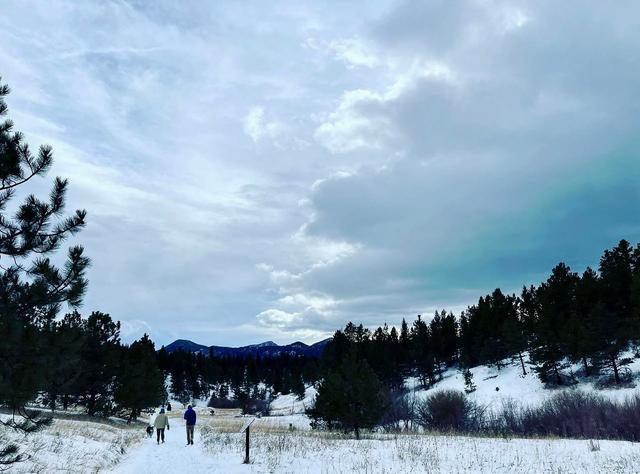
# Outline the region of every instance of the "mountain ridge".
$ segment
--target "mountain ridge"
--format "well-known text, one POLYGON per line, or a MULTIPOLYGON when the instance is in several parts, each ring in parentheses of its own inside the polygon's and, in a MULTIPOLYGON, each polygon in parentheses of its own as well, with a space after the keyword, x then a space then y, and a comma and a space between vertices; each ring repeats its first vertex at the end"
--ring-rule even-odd
POLYGON ((319 357, 322 353, 326 345, 332 338, 328 338, 309 345, 299 341, 284 345, 277 344, 272 341, 267 341, 260 343, 237 347, 219 346, 214 345, 210 346, 202 345, 186 339, 178 339, 167 345, 162 347, 169 353, 181 350, 194 353, 201 353, 207 356, 211 354, 217 357, 246 357, 250 356, 275 357, 285 354, 292 355, 301 355, 313 357, 319 357))

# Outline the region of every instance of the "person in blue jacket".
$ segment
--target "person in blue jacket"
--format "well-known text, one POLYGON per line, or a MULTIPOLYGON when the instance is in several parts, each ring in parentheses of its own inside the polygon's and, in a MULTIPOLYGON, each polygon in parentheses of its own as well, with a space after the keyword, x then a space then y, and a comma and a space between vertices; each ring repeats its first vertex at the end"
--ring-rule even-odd
POLYGON ((189 405, 183 416, 184 420, 186 420, 187 444, 188 445, 193 445, 194 430, 196 422, 196 413, 193 409, 191 405, 189 405))

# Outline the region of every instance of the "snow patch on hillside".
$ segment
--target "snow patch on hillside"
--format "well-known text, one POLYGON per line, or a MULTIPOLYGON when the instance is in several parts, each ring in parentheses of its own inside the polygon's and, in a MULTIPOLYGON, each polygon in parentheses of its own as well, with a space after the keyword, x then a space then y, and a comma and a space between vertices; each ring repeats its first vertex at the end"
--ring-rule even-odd
MULTIPOLYGON (((586 378, 579 378, 577 383, 571 386, 549 389, 545 387, 532 369, 526 366, 527 374, 523 375, 521 366, 519 362, 513 362, 499 370, 494 366, 479 366, 471 369, 476 390, 468 395, 470 399, 489 408, 499 408, 504 401, 515 401, 524 405, 538 405, 546 399, 562 390, 576 390, 591 391, 611 399, 621 401, 630 396, 640 393, 640 386, 636 383, 619 387, 612 386, 604 389, 596 388, 598 377, 586 378)), ((465 390, 464 378, 460 370, 456 368, 450 368, 443 373, 443 379, 428 389, 422 388, 416 378, 410 377, 405 381, 405 385, 419 400, 436 391, 451 389, 461 391, 465 390)), ((632 363, 627 366, 636 377, 640 371, 640 360, 635 358, 632 363)), ((576 364, 567 368, 564 372, 569 373, 578 373, 581 367, 576 364)))
POLYGON ((304 414, 306 410, 313 407, 315 403, 315 399, 318 391, 312 386, 310 386, 305 389, 305 395, 302 400, 298 399, 296 395, 292 394, 282 395, 278 394, 271 403, 271 415, 274 416, 290 415, 295 414, 304 414))

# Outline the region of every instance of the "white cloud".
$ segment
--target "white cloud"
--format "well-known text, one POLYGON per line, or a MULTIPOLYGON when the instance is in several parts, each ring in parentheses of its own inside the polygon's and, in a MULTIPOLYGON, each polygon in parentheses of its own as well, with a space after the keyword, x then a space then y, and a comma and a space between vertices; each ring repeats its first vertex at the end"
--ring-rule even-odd
MULTIPOLYGON (((638 175, 633 162, 620 165, 619 156, 633 156, 640 70, 635 58, 640 6, 627 0, 621 4, 539 1, 508 2, 500 0, 343 2, 328 10, 302 3, 236 5, 224 2, 130 2, 6 0, 0 20, 0 72, 14 91, 9 97, 10 115, 33 146, 51 142, 57 160, 52 174, 71 177, 69 208, 88 208, 88 228, 77 237, 93 260, 85 309, 106 311, 129 325, 131 337, 151 326, 162 344, 172 337, 189 337, 204 343, 251 343, 271 336, 280 342, 326 335, 350 319, 375 324, 443 306, 463 306, 493 285, 526 283, 528 267, 542 273, 557 257, 586 261, 615 235, 637 241, 623 217, 638 215, 637 194, 622 194, 638 175), (549 236, 558 228, 574 230, 553 234, 585 237, 550 245, 549 236), (606 196, 615 196, 619 211, 607 206, 606 196)), ((47 193, 46 185, 34 181, 34 193, 47 193)))
POLYGON ((373 68, 379 64, 380 60, 373 51, 358 38, 350 38, 331 41, 328 47, 334 53, 336 58, 345 62, 348 68, 361 67, 373 68))
POLYGON ((252 106, 244 119, 244 128, 245 134, 251 138, 254 143, 259 143, 263 138, 267 138, 274 140, 285 131, 285 127, 282 123, 275 121, 267 121, 265 118, 265 109, 260 106, 252 106))
POLYGON ((434 62, 414 61, 408 68, 395 76, 393 80, 383 92, 378 92, 366 89, 358 89, 345 92, 340 99, 337 109, 329 115, 327 119, 317 127, 314 135, 315 139, 333 153, 346 153, 359 149, 380 149, 389 145, 397 134, 394 123, 387 111, 388 105, 408 94, 421 81, 427 80, 448 85, 456 85, 456 80, 454 74, 445 64, 434 62))
POLYGON ((291 313, 277 309, 269 309, 259 313, 256 317, 260 324, 267 326, 274 326, 278 328, 288 328, 295 324, 299 324, 302 318, 301 313, 291 313))

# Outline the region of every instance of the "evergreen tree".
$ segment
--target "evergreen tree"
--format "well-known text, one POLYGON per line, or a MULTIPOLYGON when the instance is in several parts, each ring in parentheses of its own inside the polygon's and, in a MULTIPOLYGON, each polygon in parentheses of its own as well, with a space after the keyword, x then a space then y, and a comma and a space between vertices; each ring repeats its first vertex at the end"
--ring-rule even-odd
POLYGON ((432 346, 431 345, 431 336, 429 327, 422 319, 419 314, 412 327, 411 334, 411 348, 412 356, 418 377, 421 383, 424 387, 428 387, 432 385, 436 382, 436 364, 432 346))
POLYGON ((44 387, 51 410, 55 410, 59 401, 62 403, 63 409, 67 409, 71 398, 77 389, 82 370, 80 352, 85 340, 84 323, 79 312, 75 312, 65 315, 63 319, 52 323, 43 333, 49 352, 44 380, 44 387))
POLYGON ((477 387, 476 386, 473 380, 473 373, 467 368, 466 367, 463 371, 463 375, 465 388, 465 393, 469 394, 475 391, 477 387))
POLYGON ((404 365, 408 363, 410 358, 409 356, 410 352, 410 338, 409 329, 405 319, 403 318, 402 320, 399 338, 400 352, 400 363, 404 365))
POLYGON ((627 240, 622 240, 614 249, 605 251, 600 261, 599 271, 600 275, 600 288, 602 300, 602 307, 598 314, 597 327, 598 341, 602 363, 612 370, 616 384, 621 383, 620 366, 630 361, 620 361, 620 353, 628 347, 630 340, 638 337, 639 330, 638 319, 634 318, 633 309, 634 297, 632 293, 634 281, 633 266, 633 250, 627 240))
POLYGON ((359 439, 361 430, 373 428, 382 417, 385 407, 385 399, 382 385, 373 371, 364 359, 357 359, 355 355, 351 353, 336 369, 329 372, 319 386, 315 408, 312 414, 316 422, 323 421, 330 428, 338 428, 348 432, 354 432, 357 439, 359 439))
POLYGON ((441 349, 441 355, 442 359, 447 366, 451 366, 458 358, 458 323, 454 315, 450 312, 446 315, 443 309, 441 313, 441 328, 440 337, 442 338, 441 349))
POLYGON ((96 415, 109 416, 113 411, 113 392, 115 379, 119 371, 119 365, 121 349, 120 342, 120 323, 113 321, 110 315, 95 311, 87 319, 85 325, 85 340, 80 352, 81 358, 82 372, 79 378, 81 398, 80 403, 85 406, 90 416, 96 415))
MULTIPOLYGON (((14 418, 2 425, 31 432, 48 422, 26 412, 24 407, 43 385, 49 351, 44 345, 41 329, 50 325, 62 305, 79 306, 86 287, 85 272, 89 262, 80 246, 70 248, 64 267, 56 268, 48 257, 56 251, 68 236, 77 233, 84 225, 85 211, 76 211, 72 217, 63 218, 68 182, 56 177, 48 200, 41 200, 32 195, 27 196, 11 216, 7 210, 12 199, 32 178, 44 176, 53 162, 52 149, 42 145, 34 157, 21 132, 13 132, 13 123, 9 120, 0 123, 0 260, 0 346, 0 404, 7 405, 14 413, 26 416, 27 423, 17 423, 14 418)), ((0 463, 8 465, 20 458, 15 446, 0 446, 0 463)), ((0 118, 6 117, 8 108, 4 98, 9 94, 8 85, 0 84, 0 118)))
POLYGON ((576 314, 576 291, 578 279, 578 275, 570 270, 563 262, 553 268, 550 278, 537 289, 536 296, 538 303, 538 312, 536 316, 535 327, 534 346, 531 352, 531 359, 536 366, 535 370, 542 381, 561 385, 563 381, 560 370, 562 361, 567 354, 566 331, 569 322, 576 314))
POLYGON ((182 405, 186 405, 191 399, 191 396, 187 388, 186 381, 185 373, 181 365, 177 367, 174 367, 171 371, 171 383, 170 388, 173 395, 182 405))
POLYGON ((506 352, 510 355, 515 355, 520 364, 523 376, 527 375, 524 359, 524 352, 528 347, 528 336, 525 321, 522 317, 521 306, 521 300, 514 295, 507 296, 506 314, 501 330, 507 348, 506 352))
POLYGON ((297 399, 300 400, 304 399, 306 392, 306 390, 302 377, 293 377, 292 392, 295 396, 296 394, 297 399))
POLYGON ((146 334, 123 351, 123 358, 116 384, 116 388, 114 396, 116 404, 129 412, 128 421, 136 420, 143 409, 160 405, 165 397, 164 388, 164 378, 157 364, 154 344, 146 334))
POLYGON ((603 309, 601 299, 599 276, 591 268, 587 268, 577 283, 576 292, 576 310, 569 319, 565 330, 566 334, 566 347, 569 358, 574 362, 582 363, 586 377, 592 374, 598 347, 598 337, 597 330, 603 309))
POLYGON ((227 399, 229 395, 229 389, 227 385, 223 383, 223 384, 220 385, 219 390, 219 397, 222 399, 227 399))

